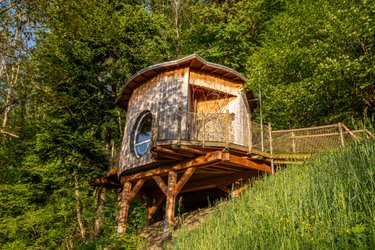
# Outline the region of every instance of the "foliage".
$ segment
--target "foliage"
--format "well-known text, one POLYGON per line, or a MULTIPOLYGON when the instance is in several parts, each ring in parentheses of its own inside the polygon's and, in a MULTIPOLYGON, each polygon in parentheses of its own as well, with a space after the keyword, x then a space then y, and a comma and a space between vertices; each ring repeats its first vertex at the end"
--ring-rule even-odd
POLYGON ((206 221, 196 230, 182 229, 175 241, 175 248, 180 249, 274 249, 278 248, 285 249, 299 248, 306 249, 324 249, 328 248, 343 249, 372 249, 375 245, 375 223, 374 218, 375 204, 373 194, 375 186, 375 141, 371 140, 364 143, 356 144, 351 148, 345 150, 331 152, 314 158, 301 167, 280 170, 273 176, 269 176, 255 182, 253 188, 249 189, 241 198, 229 200, 219 204, 210 219, 206 221))
POLYGON ((262 46, 248 60, 249 88, 256 89, 259 80, 262 85, 264 114, 265 120, 272 123, 278 128, 285 128, 318 125, 342 121, 349 123, 352 118, 360 119, 364 116, 370 117, 374 112, 374 55, 375 36, 373 27, 375 6, 374 1, 322 1, 287 1, 284 11, 275 16, 266 27, 262 46))

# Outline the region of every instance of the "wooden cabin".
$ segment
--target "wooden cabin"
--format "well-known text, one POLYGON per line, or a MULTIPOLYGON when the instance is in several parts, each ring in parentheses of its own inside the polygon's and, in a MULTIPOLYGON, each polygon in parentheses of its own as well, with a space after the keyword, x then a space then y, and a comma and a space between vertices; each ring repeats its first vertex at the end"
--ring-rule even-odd
POLYGON ((271 166, 263 161, 252 158, 250 154, 252 146, 251 112, 256 103, 252 92, 243 93, 243 86, 247 79, 237 72, 224 66, 208 62, 196 55, 191 55, 178 60, 162 63, 145 68, 134 75, 126 82, 117 100, 116 104, 127 112, 126 122, 120 155, 118 176, 122 187, 122 198, 119 216, 119 233, 125 233, 129 202, 138 194, 148 207, 148 219, 151 220, 152 216, 165 205, 166 230, 172 229, 176 198, 182 197, 182 202, 187 197, 200 197, 210 193, 216 195, 232 193, 234 183, 246 183, 247 180, 264 172, 272 172, 271 166))

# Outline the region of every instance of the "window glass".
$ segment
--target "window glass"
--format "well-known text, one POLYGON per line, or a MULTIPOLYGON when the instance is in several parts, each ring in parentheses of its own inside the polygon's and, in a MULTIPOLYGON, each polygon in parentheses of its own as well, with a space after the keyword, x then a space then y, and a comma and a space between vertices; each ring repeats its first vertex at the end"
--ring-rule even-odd
POLYGON ((140 156, 146 153, 150 144, 151 138, 152 119, 152 115, 149 113, 145 113, 140 119, 136 126, 137 126, 136 131, 134 145, 134 150, 137 156, 140 156))

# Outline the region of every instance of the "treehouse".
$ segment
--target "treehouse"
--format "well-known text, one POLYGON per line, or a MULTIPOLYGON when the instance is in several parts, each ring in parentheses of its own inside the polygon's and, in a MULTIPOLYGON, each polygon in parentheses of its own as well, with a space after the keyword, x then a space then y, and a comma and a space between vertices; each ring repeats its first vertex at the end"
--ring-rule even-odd
POLYGON ((126 122, 120 155, 118 175, 122 187, 121 204, 119 216, 119 233, 125 233, 129 202, 138 194, 148 207, 148 220, 165 204, 165 221, 166 229, 170 229, 173 224, 176 197, 181 197, 185 206, 191 206, 201 198, 205 200, 208 194, 216 196, 232 192, 234 183, 243 183, 263 172, 272 172, 270 165, 248 156, 254 144, 251 119, 251 112, 256 105, 252 91, 242 92, 246 79, 236 71, 220 65, 207 62, 195 54, 184 58, 151 66, 140 71, 134 75, 126 82, 116 103, 127 112, 126 122))
POLYGON ((368 130, 351 131, 341 123, 318 127, 271 131, 271 125, 260 125, 251 121, 251 114, 256 105, 252 91, 242 92, 246 79, 234 70, 220 65, 207 62, 196 55, 191 55, 184 58, 151 66, 140 71, 131 77, 125 84, 117 100, 116 104, 127 112, 127 116, 120 154, 119 167, 110 170, 106 176, 95 179, 91 184, 113 187, 120 191, 121 198, 118 219, 118 233, 125 233, 130 201, 137 195, 148 208, 147 217, 149 221, 156 216, 165 219, 164 227, 165 233, 173 230, 175 209, 177 198, 183 209, 189 210, 197 208, 202 202, 229 194, 235 195, 251 184, 251 179, 265 173, 274 173, 274 164, 281 166, 301 163, 312 154, 331 148, 343 147, 354 140, 373 136, 368 130))

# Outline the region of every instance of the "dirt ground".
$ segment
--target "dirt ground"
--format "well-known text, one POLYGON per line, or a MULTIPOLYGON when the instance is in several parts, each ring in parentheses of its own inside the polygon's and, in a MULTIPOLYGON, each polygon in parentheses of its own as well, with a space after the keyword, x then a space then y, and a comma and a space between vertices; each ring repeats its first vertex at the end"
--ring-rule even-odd
POLYGON ((177 235, 182 224, 192 229, 198 225, 209 215, 210 215, 214 208, 203 208, 205 209, 200 209, 180 215, 180 216, 175 217, 176 224, 174 232, 171 237, 165 234, 163 229, 164 221, 160 221, 153 224, 145 228, 140 231, 140 236, 146 240, 144 245, 139 248, 142 249, 148 249, 152 250, 163 249, 173 249, 172 242, 172 237, 174 237, 177 235))

